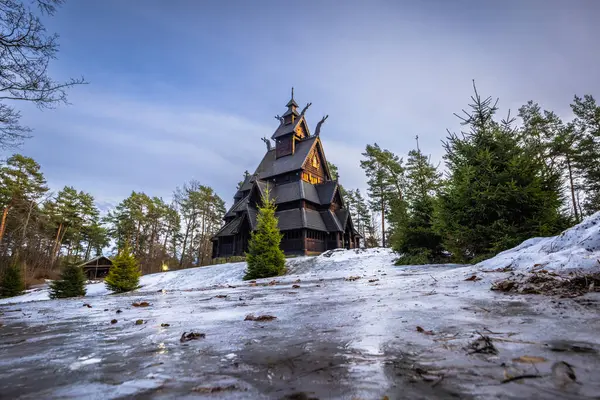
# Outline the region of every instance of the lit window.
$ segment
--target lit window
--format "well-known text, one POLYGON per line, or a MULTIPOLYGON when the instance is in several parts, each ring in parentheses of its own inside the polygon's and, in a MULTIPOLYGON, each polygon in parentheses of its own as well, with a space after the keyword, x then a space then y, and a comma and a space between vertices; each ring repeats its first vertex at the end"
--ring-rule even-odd
POLYGON ((314 168, 318 168, 319 166, 319 161, 317 155, 315 155, 317 154, 313 155, 312 161, 312 165, 314 168))

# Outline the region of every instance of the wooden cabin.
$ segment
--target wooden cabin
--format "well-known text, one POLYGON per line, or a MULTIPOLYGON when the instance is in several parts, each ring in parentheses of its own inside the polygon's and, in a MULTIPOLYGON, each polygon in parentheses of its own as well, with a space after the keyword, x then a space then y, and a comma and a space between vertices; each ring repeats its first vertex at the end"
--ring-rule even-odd
POLYGON ((310 103, 300 113, 292 92, 292 99, 286 104, 287 110, 279 119, 280 123, 271 138, 275 143, 275 147, 266 137, 267 150, 254 173, 248 174, 234 197, 234 203, 224 216, 224 225, 213 238, 213 258, 220 257, 241 256, 247 251, 251 231, 256 230, 257 209, 268 185, 271 198, 275 200, 279 228, 282 234, 281 249, 288 255, 299 255, 314 254, 337 248, 354 248, 359 246, 359 237, 339 190, 338 182, 331 177, 320 136, 320 128, 326 117, 318 123, 315 134, 311 134, 304 114, 310 103))
POLYGON ((113 264, 111 260, 107 257, 103 256, 99 256, 88 261, 80 265, 84 272, 87 278, 91 280, 96 279, 102 279, 107 276, 109 271, 113 264))

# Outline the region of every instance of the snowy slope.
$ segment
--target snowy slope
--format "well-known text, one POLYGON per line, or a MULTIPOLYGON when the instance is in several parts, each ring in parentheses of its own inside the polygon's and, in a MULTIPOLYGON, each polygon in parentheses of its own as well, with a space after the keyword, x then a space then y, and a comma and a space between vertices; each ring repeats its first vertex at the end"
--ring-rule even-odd
POLYGON ((575 270, 586 270, 600 268, 600 229, 600 211, 590 216, 580 223, 566 230, 557 236, 544 238, 533 238, 525 241, 517 247, 505 251, 492 258, 477 264, 480 269, 487 270, 511 266, 515 270, 528 270, 534 267, 557 272, 575 270))
MULTIPOLYGON (((340 250, 329 252, 317 257, 300 257, 287 260, 288 273, 284 276, 276 279, 281 281, 325 277, 331 279, 360 274, 371 274, 383 265, 390 265, 396 256, 390 249, 375 248, 363 250, 340 250)), ((135 292, 153 292, 161 290, 196 290, 242 284, 246 262, 225 264, 159 273, 142 276, 140 280, 140 288, 135 292)), ((1 304, 48 300, 48 288, 30 290, 24 295, 0 300, 1 304)), ((111 293, 103 283, 87 284, 87 297, 107 295, 111 293)))

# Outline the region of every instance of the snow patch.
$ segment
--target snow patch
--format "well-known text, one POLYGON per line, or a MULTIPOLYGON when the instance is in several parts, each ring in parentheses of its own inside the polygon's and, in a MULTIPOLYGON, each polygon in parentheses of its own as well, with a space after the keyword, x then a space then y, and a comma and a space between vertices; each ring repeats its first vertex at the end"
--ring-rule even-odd
POLYGON ((558 236, 543 238, 535 238, 529 239, 512 249, 507 250, 490 259, 477 264, 478 268, 486 270, 507 267, 509 266, 518 271, 524 271, 536 267, 551 271, 562 272, 581 270, 600 269, 600 211, 590 216, 580 223, 564 231, 558 236))

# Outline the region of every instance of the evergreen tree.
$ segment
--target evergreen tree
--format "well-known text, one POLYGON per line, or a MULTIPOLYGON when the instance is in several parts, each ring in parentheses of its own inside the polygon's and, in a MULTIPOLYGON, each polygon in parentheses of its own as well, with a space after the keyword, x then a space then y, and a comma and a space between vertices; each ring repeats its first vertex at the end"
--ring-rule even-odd
POLYGON ((262 198, 262 205, 259 209, 257 220, 257 228, 255 232, 252 232, 248 252, 246 256, 248 268, 244 277, 245 280, 269 277, 280 275, 285 272, 285 257, 283 252, 280 248, 280 244, 282 236, 278 228, 277 224, 275 200, 270 198, 268 186, 262 198))
POLYGON ((406 209, 395 211, 394 215, 399 218, 392 240, 394 250, 402 254, 397 264, 410 265, 440 262, 442 255, 442 238, 434 228, 434 210, 437 193, 440 186, 441 176, 437 169, 418 148, 409 152, 406 168, 407 174, 406 209))
POLYGON ((135 289, 139 286, 140 270, 139 265, 128 244, 126 244, 119 252, 116 258, 113 259, 113 264, 110 269, 109 273, 105 279, 105 283, 108 289, 114 292, 119 293, 131 291, 135 289))
POLYGON ((15 265, 11 265, 5 269, 0 280, 0 297, 11 297, 19 295, 24 291, 25 285, 23 281, 21 272, 19 267, 15 265))
POLYGON ((482 100, 476 90, 471 107, 472 111, 462 118, 462 124, 470 128, 468 132, 463 132, 461 136, 451 133, 444 144, 446 151, 445 157, 449 175, 448 182, 439 199, 439 228, 444 237, 445 246, 459 260, 485 257, 514 246, 530 237, 554 235, 561 229, 562 220, 559 211, 561 205, 560 180, 553 175, 545 176, 543 163, 535 157, 535 151, 529 146, 519 143, 519 132, 512 127, 512 120, 497 122, 493 119, 498 108, 491 98, 482 100))
POLYGON ((53 281, 50 285, 50 299, 76 297, 81 296, 85 296, 86 292, 85 285, 86 278, 82 268, 73 263, 67 263, 63 269, 59 280, 53 281))
POLYGON ((382 245, 386 247, 386 228, 385 223, 389 215, 391 209, 392 203, 398 204, 404 200, 404 169, 402 165, 402 160, 388 150, 382 149, 376 143, 373 145, 367 145, 363 155, 365 159, 360 161, 360 164, 368 178, 368 191, 371 208, 375 211, 381 213, 381 221, 382 245))
POLYGON ((583 180, 583 188, 585 192, 584 210, 586 214, 590 214, 600 210, 600 106, 597 105, 595 99, 590 95, 586 95, 582 98, 575 95, 574 101, 571 107, 576 117, 573 124, 576 135, 579 139, 577 145, 577 153, 575 156, 575 166, 581 173, 583 180))

